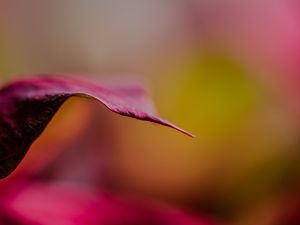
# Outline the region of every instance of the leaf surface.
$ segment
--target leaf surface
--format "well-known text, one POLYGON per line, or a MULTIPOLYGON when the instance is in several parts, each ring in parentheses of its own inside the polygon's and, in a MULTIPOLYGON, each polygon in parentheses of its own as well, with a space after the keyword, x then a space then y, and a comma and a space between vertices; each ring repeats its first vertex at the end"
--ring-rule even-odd
POLYGON ((0 179, 8 176, 19 164, 26 154, 32 143, 36 140, 46 127, 55 114, 67 99, 74 96, 94 99, 103 104, 113 112, 121 115, 152 122, 173 128, 187 135, 192 136, 192 135, 167 121, 157 117, 151 101, 141 87, 113 87, 105 85, 89 80, 67 76, 44 75, 42 76, 27 77, 13 82, 0 89, 0 179))

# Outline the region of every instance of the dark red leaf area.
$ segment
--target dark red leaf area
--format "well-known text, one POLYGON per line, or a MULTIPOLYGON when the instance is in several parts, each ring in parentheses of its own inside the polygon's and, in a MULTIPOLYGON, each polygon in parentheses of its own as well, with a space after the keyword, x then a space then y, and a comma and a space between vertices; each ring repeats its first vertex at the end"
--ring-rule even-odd
POLYGON ((73 96, 93 98, 104 104, 107 108, 116 113, 138 119, 145 120, 171 127, 191 136, 189 133, 156 116, 151 102, 141 87, 130 87, 114 88, 100 85, 92 81, 66 76, 35 76, 16 81, 0 89, 0 178, 6 177, 16 168, 27 152, 34 140, 38 138, 58 110, 67 99, 73 96))

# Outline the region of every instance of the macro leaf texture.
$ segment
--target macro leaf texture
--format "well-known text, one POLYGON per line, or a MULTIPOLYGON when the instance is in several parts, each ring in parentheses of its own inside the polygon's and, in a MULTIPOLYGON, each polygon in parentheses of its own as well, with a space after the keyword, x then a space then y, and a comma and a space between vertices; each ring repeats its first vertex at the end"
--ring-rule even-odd
POLYGON ((103 104, 113 112, 121 115, 152 122, 173 128, 187 135, 192 136, 192 135, 167 121, 157 117, 151 101, 147 96, 143 88, 139 86, 118 86, 102 85, 97 82, 83 78, 80 78, 67 75, 40 75, 19 79, 5 86, 0 89, 0 178, 5 178, 15 169, 24 157, 31 145, 39 136, 64 102, 71 97, 84 97, 93 99, 103 104))

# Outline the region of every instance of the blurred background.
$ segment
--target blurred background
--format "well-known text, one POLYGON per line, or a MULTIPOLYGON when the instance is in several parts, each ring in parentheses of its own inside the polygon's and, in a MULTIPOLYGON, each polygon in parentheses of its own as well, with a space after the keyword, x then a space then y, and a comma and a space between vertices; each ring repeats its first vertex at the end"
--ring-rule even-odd
POLYGON ((50 0, 0 0, 0 84, 27 74, 52 73, 80 74, 101 79, 126 79, 132 77, 146 81, 159 111, 162 116, 195 134, 196 138, 190 139, 170 129, 151 125, 113 115, 95 104, 77 99, 69 101, 37 143, 23 163, 23 167, 32 166, 32 161, 40 158, 46 151, 63 155, 47 171, 48 176, 55 176, 64 181, 69 180, 119 192, 137 195, 170 203, 216 220, 221 224, 244 225, 300 225, 300 5, 297 0, 259 0, 249 1, 227 0, 122 0, 50 0), (61 153, 62 146, 68 147, 68 154, 61 153))

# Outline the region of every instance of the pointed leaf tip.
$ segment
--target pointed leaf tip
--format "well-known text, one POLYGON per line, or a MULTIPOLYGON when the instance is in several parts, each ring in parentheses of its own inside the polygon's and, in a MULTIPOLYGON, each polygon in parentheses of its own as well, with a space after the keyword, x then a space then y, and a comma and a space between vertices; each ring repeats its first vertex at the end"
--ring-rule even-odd
POLYGON ((186 131, 156 116, 152 103, 142 90, 134 91, 130 88, 124 89, 119 89, 101 85, 96 82, 84 79, 77 78, 70 76, 63 76, 48 75, 40 76, 28 77, 14 81, 0 89, 0 179, 8 176, 18 165, 26 154, 32 143, 36 140, 46 127, 55 114, 67 99, 73 96, 82 97, 90 97, 96 99, 112 111, 121 115, 156 123, 173 128, 191 137, 195 137, 186 131))

